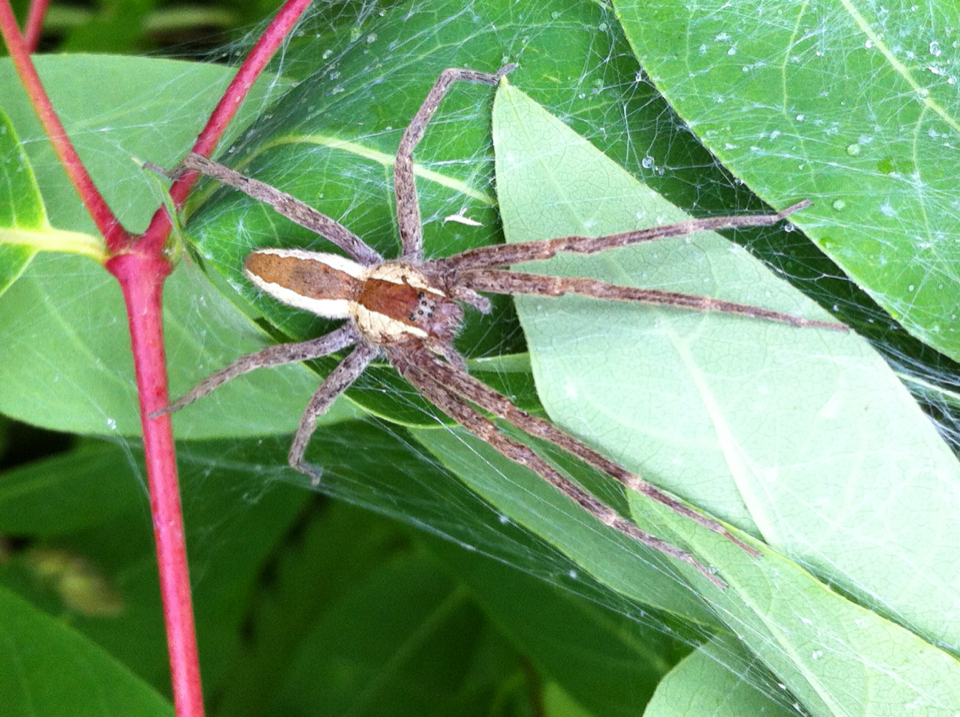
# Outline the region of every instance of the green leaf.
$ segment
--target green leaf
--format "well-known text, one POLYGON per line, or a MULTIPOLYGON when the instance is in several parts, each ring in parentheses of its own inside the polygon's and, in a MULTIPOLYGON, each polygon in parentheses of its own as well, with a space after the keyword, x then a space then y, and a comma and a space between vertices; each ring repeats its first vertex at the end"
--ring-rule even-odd
POLYGON ((488 715, 488 701, 496 685, 480 666, 472 670, 486 638, 483 617, 463 590, 448 580, 428 561, 410 555, 378 568, 364 583, 346 593, 305 636, 304 645, 292 661, 290 673, 268 715, 315 714, 317 705, 324 705, 324 713, 360 715, 488 715))
POLYGON ((629 41, 654 83, 718 159, 771 205, 779 206, 795 197, 809 197, 816 205, 796 218, 796 222, 847 274, 917 338, 956 359, 960 357, 960 340, 955 309, 960 300, 956 271, 960 250, 950 238, 958 232, 958 191, 949 159, 952 138, 959 130, 960 101, 954 88, 956 49, 951 43, 953 16, 935 3, 883 7, 851 2, 819 2, 771 7, 760 3, 651 4, 634 0, 614 1, 629 41))
POLYGON ((129 472, 130 464, 127 454, 116 447, 94 442, 65 454, 0 473, 0 534, 47 538, 71 533, 99 525, 119 514, 142 509, 144 494, 141 487, 129 472))
POLYGON ((0 202, 0 297, 21 274, 37 251, 64 251, 88 256, 102 262, 105 257, 105 248, 101 239, 83 233, 55 230, 49 225, 33 170, 14 127, 7 115, 0 108, 0 202))
POLYGON ((776 687, 758 673, 758 667, 741 645, 728 637, 717 637, 695 650, 668 674, 657 689, 653 699, 644 713, 644 717, 697 717, 708 714, 717 717, 744 717, 748 715, 764 715, 768 717, 794 717, 798 712, 789 706, 790 695, 781 690, 780 701, 776 700, 776 687), (766 682, 764 691, 754 686, 759 682, 766 682))
MULTIPOLYGON (((712 598, 716 610, 746 647, 782 682, 811 714, 842 716, 855 712, 868 717, 911 712, 933 715, 953 715, 960 706, 960 663, 941 643, 934 645, 880 615, 845 599, 798 566, 761 544, 755 544, 762 554, 756 559, 747 557, 744 551, 719 535, 701 533, 687 543, 693 551, 718 569, 730 587, 712 598)), ((666 538, 675 540, 690 533, 683 519, 637 499, 632 502, 638 520, 654 518, 666 538)))
MULTIPOLYGON (((788 327, 736 317, 573 298, 521 297, 517 301, 542 402, 556 423, 605 451, 619 463, 753 533, 864 601, 938 643, 957 644, 958 612, 955 533, 959 527, 956 459, 882 360, 854 334, 788 327)), ((945 654, 831 592, 796 566, 769 552, 759 562, 720 538, 724 556, 702 530, 631 495, 631 506, 641 526, 686 546, 718 569, 733 589, 717 601, 719 616, 776 670, 813 710, 836 709, 847 701, 836 674, 867 683, 904 707, 919 698, 953 704, 960 696, 921 680, 922 669, 940 669, 944 686, 959 666, 945 654), (898 643, 917 669, 908 678, 891 679, 884 645, 898 643), (824 650, 808 649, 814 636, 826 650, 832 639, 846 646, 839 661, 820 661, 824 650), (797 600, 809 605, 811 630, 795 628, 797 600), (858 631, 844 632, 848 620, 857 620, 858 631)), ((685 217, 508 84, 499 91, 494 113, 501 212, 509 242, 576 234, 601 235, 685 217)), ((536 271, 591 276, 616 283, 701 293, 822 319, 824 313, 740 250, 716 235, 702 235, 535 266, 536 271)))
POLYGON ((668 633, 659 622, 655 624, 631 614, 629 607, 604 604, 586 596, 583 576, 565 580, 559 585, 474 552, 465 552, 457 545, 431 537, 421 538, 433 555, 440 558, 449 572, 465 583, 485 613, 547 680, 552 680, 581 705, 594 714, 614 717, 640 714, 661 679, 690 648, 676 636, 668 633), (578 582, 577 593, 567 589, 578 582))
MULTIPOLYGON (((49 590, 38 589, 36 580, 14 559, 0 567, 0 582, 56 615, 68 614, 73 625, 158 689, 167 690, 169 671, 147 495, 137 476, 143 476, 142 455, 120 446, 93 443, 67 454, 0 475, 0 531, 37 545, 61 547, 97 566, 117 589, 124 609, 108 619, 75 613, 49 590)), ((195 583, 194 604, 205 686, 215 690, 238 646, 237 634, 245 617, 250 592, 266 560, 294 522, 310 493, 264 480, 269 474, 259 461, 280 465, 288 448, 286 438, 275 440, 185 443, 178 448, 187 538, 195 583), (216 526, 216 538, 211 537, 211 526, 216 526)))
POLYGON ((37 610, 5 589, 0 587, 0 632, 3 648, 0 652, 0 692, 3 696, 5 715, 43 715, 47 717, 100 717, 106 714, 137 716, 173 715, 172 705, 95 644, 63 623, 37 610))
MULTIPOLYGON (((18 419, 57 430, 95 434, 138 435, 140 427, 123 303, 114 279, 100 266, 78 256, 41 254, 0 299, 0 323, 5 329, 0 347, 0 410, 18 419)), ((129 159, 132 154, 171 167, 187 147, 233 71, 215 66, 136 58, 59 56, 37 58, 39 71, 87 167, 115 211, 129 228, 143 228, 160 201, 155 181, 129 159), (108 127, 88 132, 89 124, 108 127)), ((184 261, 166 285, 165 321, 171 390, 176 396, 237 356, 266 346, 267 335, 184 261)), ((178 437, 250 436, 290 432, 296 428, 300 406, 304 406, 318 383, 314 373, 296 364, 277 371, 252 373, 241 385, 224 387, 213 401, 202 402, 174 417, 178 437)), ((55 160, 8 61, 0 63, 0 92, 32 162, 54 223, 78 232, 96 233, 55 160)), ((270 78, 256 85, 247 107, 263 100, 270 78)), ((35 224, 43 220, 36 196, 31 211, 17 212, 35 224)), ((326 420, 337 421, 352 413, 343 403, 326 420)))
POLYGON ((216 712, 220 717, 263 716, 267 705, 275 701, 293 666, 291 656, 298 654, 309 642, 312 627, 327 619, 328 612, 353 591, 360 589, 373 573, 410 548, 399 524, 345 503, 331 501, 323 505, 315 504, 315 509, 299 520, 297 539, 288 541, 271 566, 272 580, 259 586, 251 602, 251 613, 248 617, 250 638, 226 677, 216 712))

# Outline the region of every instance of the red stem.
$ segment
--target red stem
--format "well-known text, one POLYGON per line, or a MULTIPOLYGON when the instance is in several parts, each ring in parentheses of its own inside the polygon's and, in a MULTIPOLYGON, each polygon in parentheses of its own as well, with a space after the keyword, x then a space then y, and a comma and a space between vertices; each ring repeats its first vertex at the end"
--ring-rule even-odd
POLYGON ((144 436, 144 446, 160 584, 170 660, 175 712, 180 717, 203 717, 204 710, 183 523, 171 422, 169 415, 152 421, 147 415, 167 406, 169 402, 162 323, 162 286, 172 269, 166 258, 146 256, 137 252, 116 256, 107 262, 107 268, 120 282, 127 309, 144 436))
MULTIPOLYGON (((119 281, 125 301, 138 390, 164 618, 167 632, 175 710, 178 717, 203 717, 204 710, 174 445, 170 415, 151 420, 148 415, 168 405, 169 400, 162 326, 162 285, 172 269, 163 252, 171 229, 165 208, 157 211, 144 235, 135 238, 122 227, 92 181, 54 111, 29 56, 8 0, 0 0, 0 29, 27 94, 60 161, 102 235, 112 256, 105 266, 119 281)), ((216 146, 228 125, 259 75, 309 4, 310 0, 288 0, 252 49, 195 143, 194 151, 208 155, 216 146)), ((182 205, 197 176, 185 176, 174 183, 170 193, 178 207, 182 205)), ((43 10, 34 5, 30 21, 41 26, 43 10)))
MULTIPOLYGON (((274 18, 254 46, 228 87, 204 128, 199 134, 192 151, 205 156, 212 154, 249 91, 286 37, 309 5, 312 0, 288 0, 274 18)), ((152 248, 156 242, 165 241, 170 232, 170 220, 164 208, 157 211, 144 235, 144 242, 152 248)), ((199 176, 196 172, 186 172, 171 185, 170 195, 175 205, 179 210, 199 176)))
POLYGON ((46 12, 49 4, 49 0, 33 0, 30 6, 25 33, 25 44, 29 53, 35 53, 38 46, 42 30, 46 12))
POLYGON ((81 161, 54 109, 32 62, 8 0, 1 0, 0 5, 0 29, 22 84, 37 114, 46 135, 69 178, 105 240, 109 251, 113 253, 125 250, 131 241, 131 237, 120 224, 99 192, 81 161))

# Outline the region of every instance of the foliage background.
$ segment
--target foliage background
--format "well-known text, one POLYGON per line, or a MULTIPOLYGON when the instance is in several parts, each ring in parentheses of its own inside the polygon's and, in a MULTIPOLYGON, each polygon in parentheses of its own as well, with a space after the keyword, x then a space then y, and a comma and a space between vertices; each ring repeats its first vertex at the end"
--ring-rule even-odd
MULTIPOLYGON (((331 490, 429 528, 429 533, 289 485, 283 466, 287 436, 317 374, 295 367, 229 392, 178 421, 181 458, 205 681, 212 713, 397 714, 701 714, 708 709, 854 714, 848 705, 790 694, 769 671, 776 659, 761 660, 716 623, 717 601, 703 605, 691 594, 634 602, 501 507, 496 511, 451 483, 462 441, 428 455, 413 442, 450 439, 408 392, 385 373, 374 373, 330 420, 337 430, 319 435, 311 454, 335 479, 331 490), (435 535, 480 547, 469 553, 435 535)), ((941 154, 952 151, 950 116, 954 30, 930 4, 921 23, 879 12, 869 27, 901 28, 899 57, 921 57, 912 75, 868 51, 885 37, 855 31, 856 48, 824 9, 811 30, 766 16, 767 33, 743 32, 760 44, 813 38, 800 65, 816 73, 816 53, 840 52, 846 68, 827 83, 804 82, 814 97, 835 91, 837 113, 793 119, 824 125, 814 159, 832 172, 780 171, 783 150, 746 148, 738 131, 776 143, 763 118, 768 86, 747 84, 721 102, 694 81, 719 63, 673 24, 675 7, 557 3, 513 10, 498 3, 322 4, 251 103, 251 118, 298 81, 307 86, 242 140, 236 158, 266 182, 297 175, 292 187, 381 247, 392 247, 388 176, 381 161, 362 166, 275 140, 290 135, 358 142, 389 156, 428 83, 447 64, 498 65, 502 45, 522 57, 516 82, 615 160, 686 210, 706 215, 759 209, 762 198, 823 196, 804 231, 829 253, 848 254, 846 267, 885 305, 924 309, 909 335, 798 232, 760 232, 736 238, 875 342, 915 386, 922 385, 944 432, 950 434, 953 324, 909 298, 919 284, 937 283, 936 306, 957 305, 949 249, 955 206, 941 154), (901 145, 883 133, 896 85, 921 76, 942 81, 895 119, 918 139, 901 145), (722 162, 713 160, 648 80, 652 79, 722 162), (895 202, 864 206, 896 182, 895 202), (645 44, 672 41, 657 63, 645 44), (490 15, 511 20, 480 32, 490 15), (865 107, 864 130, 849 119, 865 107), (882 268, 903 266, 892 282, 882 268), (642 74, 635 55, 651 57, 642 74)), ((113 286, 88 259, 40 254, 0 301, 5 336, 4 412, 71 433, 55 435, 5 417, 0 531, 11 537, 3 569, 5 634, 17 636, 0 690, 53 715, 69 708, 48 677, 66 664, 83 683, 116 701, 103 711, 164 712, 167 680, 146 506, 139 472, 132 382, 123 379, 124 334, 113 286), (60 619, 45 622, 22 599, 60 619)), ((80 149, 122 217, 135 225, 160 195, 118 149, 170 165, 187 144, 223 76, 216 67, 80 56, 47 65, 45 77, 78 127, 97 121, 80 149)), ((249 245, 277 232, 269 215, 222 191, 198 209, 187 228, 204 258, 176 273, 167 290, 173 391, 184 390, 200 376, 267 339, 238 309, 230 275, 249 245), (195 266, 218 268, 225 278, 211 288, 195 266)), ((194 6, 122 1, 80 9, 53 6, 45 50, 150 54, 234 63, 269 7, 246 3, 194 6)), ((490 196, 489 104, 475 105, 479 91, 451 97, 423 149, 424 160, 477 193, 421 186, 430 250, 439 255, 470 240, 444 231, 441 219, 462 210, 482 219, 495 239, 500 231, 490 196)), ((519 324, 504 303, 505 320, 468 327, 466 338, 483 376, 535 407, 519 324)), ((68 197, 48 194, 57 184, 55 166, 31 141, 26 144, 55 226, 89 228, 68 197)), ((721 35, 760 14, 743 9, 700 31, 760 75, 762 51, 721 35)), ((272 336, 311 334, 318 324, 259 303, 272 336)), ((31 138, 29 113, 7 98, 14 84, 6 65, 4 107, 22 138, 31 138)), ((866 668, 842 673, 845 681, 877 685, 866 668)), ((872 603, 869 589, 859 599, 894 620, 899 609, 872 603)), ((941 639, 942 660, 951 661, 952 643, 941 639)), ((865 651, 843 664, 867 666, 865 651)))

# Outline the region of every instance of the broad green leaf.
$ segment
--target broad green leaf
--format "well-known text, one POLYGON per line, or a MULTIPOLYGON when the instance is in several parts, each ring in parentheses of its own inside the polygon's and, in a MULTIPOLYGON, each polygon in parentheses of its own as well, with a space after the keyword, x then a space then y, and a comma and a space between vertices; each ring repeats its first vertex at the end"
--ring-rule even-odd
POLYGON ((0 473, 0 533, 35 538, 49 538, 93 527, 122 513, 141 510, 145 495, 141 486, 131 474, 128 454, 116 447, 97 443, 75 449, 65 454, 0 473))
POLYGON ((960 101, 955 90, 957 49, 953 40, 955 18, 950 6, 933 2, 884 6, 852 1, 770 5, 754 2, 660 3, 614 0, 617 11, 631 45, 653 82, 719 160, 770 204, 778 206, 794 197, 810 197, 816 206, 796 218, 796 223, 852 278, 912 334, 955 359, 960 358, 960 335, 955 308, 960 301, 959 248, 952 238, 960 228, 951 138, 960 130, 960 101))
MULTIPOLYGON (((107 619, 75 613, 48 587, 41 585, 16 556, 0 567, 0 582, 56 615, 69 615, 72 625, 158 689, 165 690, 169 682, 169 666, 164 635, 148 497, 143 484, 142 455, 118 445, 91 444, 63 456, 52 458, 0 475, 0 533, 25 539, 35 546, 61 546, 97 567, 115 587, 124 609, 107 619)), ((310 494, 284 485, 263 482, 270 474, 258 461, 281 464, 288 448, 286 438, 273 441, 190 442, 180 446, 180 476, 193 581, 193 598, 205 685, 215 690, 238 646, 237 633, 246 615, 246 600, 267 558, 290 529, 310 494)))
POLYGON ((13 126, 0 106, 0 297, 21 274, 35 253, 35 249, 11 241, 12 236, 29 230, 38 231, 47 226, 46 215, 33 173, 13 126))
POLYGON ((545 717, 591 717, 592 714, 579 705, 561 686, 556 683, 551 682, 544 685, 542 692, 543 708, 545 717))
POLYGON ((33 171, 13 124, 0 107, 0 296, 18 278, 37 251, 58 251, 78 253, 103 261, 105 254, 105 248, 101 239, 83 233, 55 230, 48 223, 46 213, 33 171))
MULTIPOLYGON (((4 328, 4 340, 0 344, 0 410, 21 420, 59 430, 94 434, 135 435, 139 432, 139 420, 123 303, 114 279, 99 265, 76 256, 45 254, 37 257, 17 282, 0 299, 0 323, 4 328)), ((129 228, 142 229, 161 200, 156 182, 129 159, 133 155, 171 167, 186 149, 233 71, 215 66, 133 58, 59 56, 37 58, 40 73, 83 159, 110 204, 129 228)), ((179 394, 238 356, 265 346, 267 335, 184 262, 166 284, 165 322, 172 394, 179 394)), ((215 398, 191 407, 174 418, 178 437, 195 437, 259 435, 292 431, 317 382, 316 375, 299 365, 251 375, 240 385, 224 387, 215 398)), ((94 234, 91 223, 55 161, 8 61, 0 63, 0 91, 33 165, 55 226, 94 234)), ((265 99, 268 81, 257 85, 247 106, 254 108, 265 99)), ((31 222, 40 221, 40 209, 34 205, 31 222)), ((335 410, 329 421, 345 415, 335 410)))
MULTIPOLYGON (((250 637, 223 682, 225 688, 217 700, 217 714, 221 717, 261 717, 280 691, 292 666, 291 656, 303 649, 312 626, 325 619, 325 614, 348 594, 363 586, 371 574, 411 548, 399 524, 368 511, 359 509, 342 502, 331 501, 324 504, 316 503, 314 510, 299 519, 296 539, 288 542, 274 559, 271 568, 272 580, 258 586, 248 618, 250 637)), ((360 626, 361 632, 367 633, 367 626, 360 626)))
MULTIPOLYGON (((728 590, 715 592, 711 599, 717 613, 742 642, 811 714, 839 717, 857 713, 866 717, 907 714, 952 716, 960 707, 960 662, 942 646, 931 644, 901 626, 839 595, 805 570, 759 543, 754 544, 762 553, 757 559, 747 557, 743 550, 716 534, 699 531, 686 545, 717 569, 727 582, 728 590)), ((642 522, 652 518, 664 537, 673 541, 691 534, 683 519, 638 499, 632 501, 635 516, 642 522)))
POLYGON ((479 604, 494 623, 544 676, 562 687, 565 692, 593 714, 625 717, 640 714, 659 682, 689 649, 678 637, 663 630, 663 623, 638 619, 629 607, 606 604, 568 589, 574 581, 568 578, 559 585, 461 548, 449 542, 428 537, 422 540, 433 555, 441 559, 449 572, 465 583, 479 604))
MULTIPOLYGON (((530 349, 539 395, 555 422, 605 451, 628 468, 767 540, 775 548, 936 642, 956 643, 956 592, 958 485, 956 460, 885 364, 856 335, 788 327, 734 317, 571 298, 560 300, 529 297, 517 301, 530 349)), ((686 218, 509 85, 501 88, 494 111, 500 203, 507 239, 516 241, 574 234, 603 234, 686 218)), ((778 570, 790 578, 786 594, 809 602, 814 625, 820 612, 832 631, 849 618, 864 625, 844 657, 847 674, 888 691, 891 699, 935 698, 950 704, 957 696, 926 689, 917 672, 899 688, 883 672, 882 646, 897 640, 917 664, 954 670, 951 658, 835 595, 790 563, 766 556, 758 564, 732 546, 729 568, 712 552, 702 560, 718 567, 724 580, 742 570, 748 575, 742 595, 755 612, 720 614, 739 635, 742 625, 782 625, 796 607, 776 590, 778 570)), ((720 236, 701 235, 524 269, 595 277, 615 283, 702 293, 819 318, 825 314, 720 236)), ((783 663, 762 655, 775 670, 810 670, 811 709, 823 708, 811 694, 840 688, 816 684, 826 666, 797 642, 811 637, 770 628, 783 663)), ((672 542, 697 548, 700 530, 670 517, 672 542)), ((662 533, 662 512, 631 496, 636 518, 658 515, 647 529, 662 533)), ((720 604, 736 603, 737 585, 720 604)), ((832 633, 821 626, 824 645, 832 633)))
POLYGON ((795 717, 796 709, 788 705, 793 698, 781 688, 767 682, 765 691, 758 689, 755 683, 762 680, 755 662, 739 643, 727 637, 717 637, 694 651, 670 672, 660 684, 643 717, 698 717, 708 714, 717 717, 746 717, 754 715, 769 717, 795 717))
POLYGON ((3 715, 43 715, 47 717, 101 717, 106 714, 127 715, 131 717, 173 715, 172 705, 94 643, 63 622, 41 612, 5 589, 0 587, 0 692, 3 696, 3 715))
POLYGON ((262 715, 316 714, 316 705, 324 705, 323 713, 360 715, 489 715, 489 700, 494 699, 496 683, 481 661, 487 639, 483 617, 462 588, 457 587, 424 558, 408 556, 379 567, 366 581, 346 593, 306 635, 301 651, 291 657, 291 669, 276 700, 262 715))

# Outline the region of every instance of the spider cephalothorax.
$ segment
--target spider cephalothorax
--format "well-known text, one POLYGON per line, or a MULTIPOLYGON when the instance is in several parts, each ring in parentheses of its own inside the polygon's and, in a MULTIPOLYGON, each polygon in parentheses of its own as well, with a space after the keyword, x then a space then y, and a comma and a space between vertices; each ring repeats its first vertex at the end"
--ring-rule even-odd
POLYGON ((587 278, 558 278, 508 271, 509 265, 549 258, 561 252, 589 254, 632 244, 724 228, 771 225, 810 203, 802 201, 776 214, 705 219, 599 237, 578 236, 473 249, 445 258, 424 262, 419 210, 411 156, 438 104, 454 82, 463 80, 494 85, 514 67, 508 64, 493 75, 455 68, 443 71, 403 135, 395 162, 394 184, 402 249, 400 259, 387 261, 344 226, 285 193, 193 153, 186 158, 178 171, 197 171, 231 185, 274 207, 279 213, 325 237, 351 257, 293 249, 259 249, 246 258, 244 273, 260 289, 286 304, 347 323, 327 335, 308 341, 272 346, 234 361, 157 415, 178 410, 227 381, 253 369, 326 356, 351 346, 355 347, 325 379, 304 412, 289 454, 290 465, 320 483, 321 471, 305 461, 304 454, 318 418, 374 359, 385 355, 398 372, 447 415, 513 461, 529 468, 603 523, 640 542, 696 567, 708 580, 721 587, 724 583, 686 552, 638 528, 553 467, 529 447, 504 433, 486 413, 511 423, 530 435, 554 444, 611 477, 755 553, 716 522, 650 484, 544 420, 518 409, 511 401, 470 375, 453 342, 463 320, 462 302, 486 313, 491 303, 478 293, 554 295, 577 294, 594 298, 664 305, 703 311, 721 311, 800 326, 845 329, 841 324, 809 320, 756 307, 699 296, 613 285, 587 278))

